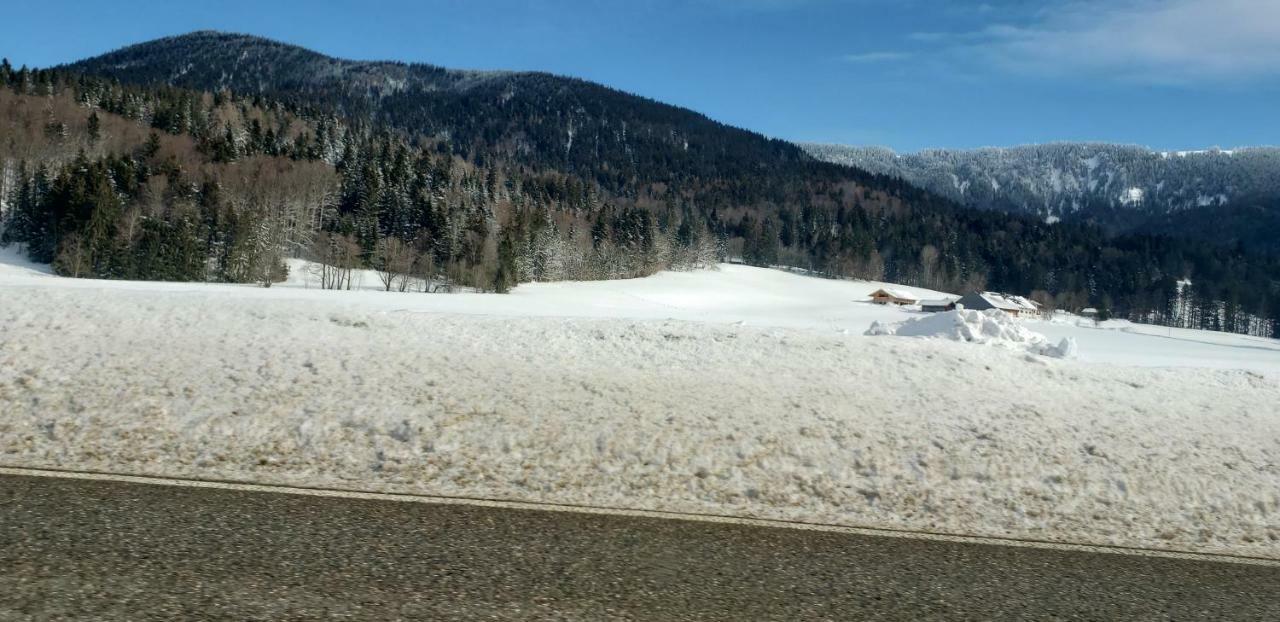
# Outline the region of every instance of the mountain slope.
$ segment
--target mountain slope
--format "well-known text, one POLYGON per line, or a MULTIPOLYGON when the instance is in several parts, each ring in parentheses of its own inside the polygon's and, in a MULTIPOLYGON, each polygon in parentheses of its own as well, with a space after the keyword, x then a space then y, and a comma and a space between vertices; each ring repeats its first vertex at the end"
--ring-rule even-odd
POLYGON ((1112 231, 1159 231, 1170 234, 1213 239, 1229 244, 1239 243, 1280 251, 1280 241, 1258 237, 1252 229, 1252 213, 1266 220, 1276 219, 1274 198, 1280 197, 1280 148, 1250 148, 1227 151, 1159 152, 1136 146, 1084 143, 1057 143, 1053 144, 970 150, 927 150, 903 155, 884 148, 809 144, 803 146, 814 157, 902 179, 971 207, 1028 214, 1051 221, 1076 219, 1093 221, 1112 231), (1232 228, 1214 227, 1211 234, 1203 228, 1221 206, 1232 206, 1232 228))
POLYGON ((494 157, 536 166, 551 166, 586 177, 617 193, 633 194, 649 183, 676 183, 693 178, 736 178, 746 173, 817 163, 795 145, 717 123, 698 113, 581 80, 534 72, 484 72, 451 70, 424 64, 350 61, 332 58, 302 48, 251 36, 211 32, 199 32, 135 45, 69 65, 67 69, 136 84, 160 84, 209 91, 229 89, 302 105, 317 106, 349 116, 389 125, 417 138, 449 143, 455 153, 483 160, 494 157))

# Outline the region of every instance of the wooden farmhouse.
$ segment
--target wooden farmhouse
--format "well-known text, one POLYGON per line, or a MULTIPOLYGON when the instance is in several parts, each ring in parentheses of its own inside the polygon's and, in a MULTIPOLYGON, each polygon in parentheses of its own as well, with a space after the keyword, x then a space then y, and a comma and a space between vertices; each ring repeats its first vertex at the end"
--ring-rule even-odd
POLYGON ((877 290, 870 295, 871 302, 884 305, 891 304, 903 306, 917 304, 917 299, 912 295, 904 291, 893 289, 883 288, 877 290))

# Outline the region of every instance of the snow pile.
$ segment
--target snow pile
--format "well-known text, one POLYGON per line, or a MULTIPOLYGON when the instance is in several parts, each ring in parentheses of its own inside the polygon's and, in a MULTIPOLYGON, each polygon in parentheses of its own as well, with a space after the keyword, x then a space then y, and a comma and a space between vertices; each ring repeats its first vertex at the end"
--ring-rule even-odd
POLYGON ((1056 345, 1045 345, 1039 353, 1045 356, 1056 358, 1076 358, 1079 353, 1079 348, 1076 339, 1072 337, 1065 337, 1056 345))
POLYGON ((994 309, 980 311, 958 308, 952 311, 941 312, 892 324, 875 321, 865 334, 869 336, 888 336, 921 337, 993 345, 1058 358, 1074 358, 1078 353, 1078 346, 1074 338, 1066 337, 1057 345, 1050 344, 1045 336, 1025 328, 1016 318, 1000 310, 994 309))

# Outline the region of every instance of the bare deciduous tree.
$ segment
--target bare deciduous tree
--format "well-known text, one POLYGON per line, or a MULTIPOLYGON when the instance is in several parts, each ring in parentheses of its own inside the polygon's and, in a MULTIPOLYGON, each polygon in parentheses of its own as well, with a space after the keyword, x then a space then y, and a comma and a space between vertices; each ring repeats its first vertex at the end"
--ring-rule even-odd
POLYGON ((407 290, 409 278, 417 259, 415 248, 392 235, 379 240, 376 249, 376 263, 375 268, 384 287, 385 291, 389 291, 396 286, 402 292, 407 290))
POLYGON ((312 246, 312 255, 318 263, 322 289, 351 289, 352 273, 359 263, 360 248, 354 237, 322 232, 315 236, 312 246))
POLYGON ((76 278, 89 275, 91 267, 89 261, 89 249, 82 236, 78 233, 72 233, 64 238, 60 245, 54 261, 54 265, 58 272, 76 278))

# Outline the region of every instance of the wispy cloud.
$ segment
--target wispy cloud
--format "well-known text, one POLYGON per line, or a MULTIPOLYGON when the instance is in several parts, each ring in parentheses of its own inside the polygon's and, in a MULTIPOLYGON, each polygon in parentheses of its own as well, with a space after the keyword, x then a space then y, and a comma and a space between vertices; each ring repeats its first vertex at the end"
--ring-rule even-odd
POLYGON ((958 33, 916 33, 910 36, 913 41, 951 46, 949 51, 967 53, 1002 68, 1037 75, 1103 75, 1150 82, 1178 83, 1243 80, 1280 75, 1280 3, 1275 0, 1139 0, 1109 1, 1078 1, 1044 10, 1027 24, 993 23, 978 31, 958 33))
POLYGON ((905 60, 911 58, 912 54, 908 52, 892 51, 872 51, 868 52, 846 54, 840 57, 841 60, 848 63, 858 63, 856 64, 891 62, 905 60))

